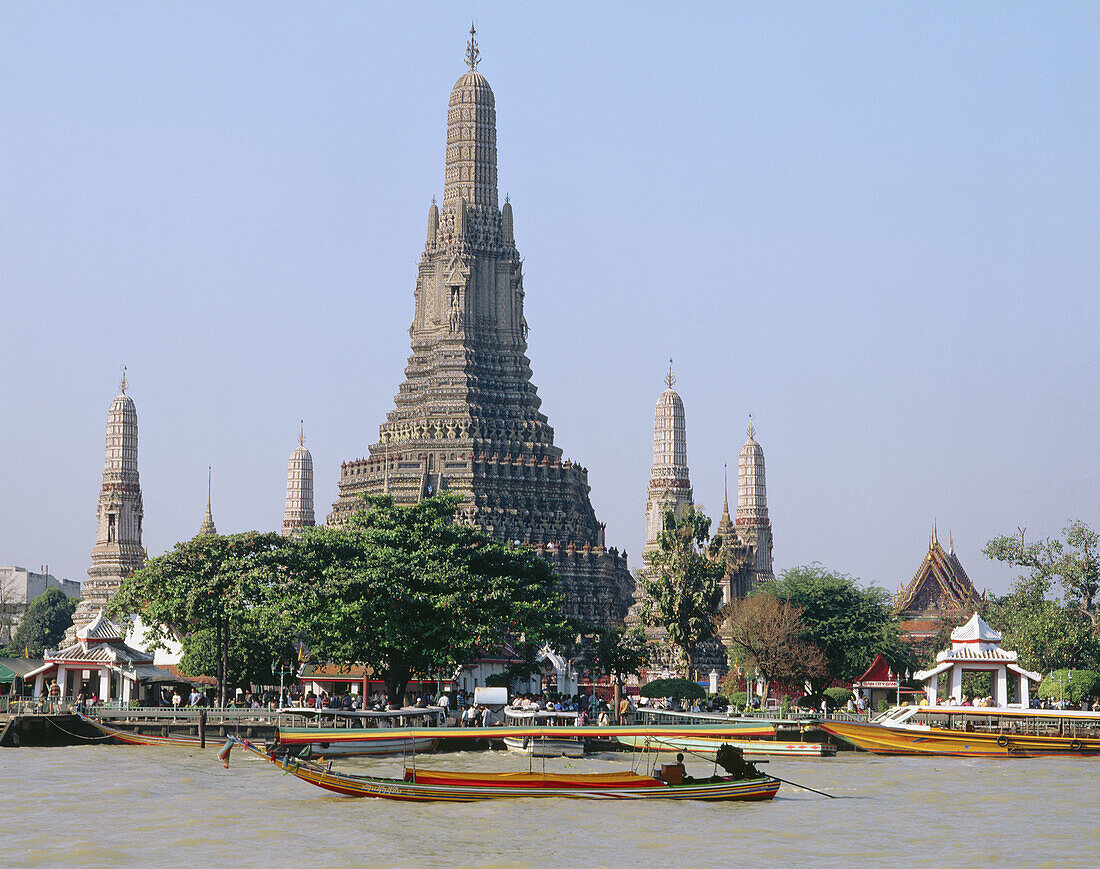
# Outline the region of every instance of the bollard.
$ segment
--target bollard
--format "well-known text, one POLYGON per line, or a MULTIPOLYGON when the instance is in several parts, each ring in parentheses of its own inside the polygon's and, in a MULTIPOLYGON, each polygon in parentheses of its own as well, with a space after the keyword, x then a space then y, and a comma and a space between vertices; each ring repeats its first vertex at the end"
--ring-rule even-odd
POLYGON ((200 709, 198 723, 198 732, 200 744, 200 749, 205 749, 206 733, 206 724, 207 722, 205 709, 200 709))

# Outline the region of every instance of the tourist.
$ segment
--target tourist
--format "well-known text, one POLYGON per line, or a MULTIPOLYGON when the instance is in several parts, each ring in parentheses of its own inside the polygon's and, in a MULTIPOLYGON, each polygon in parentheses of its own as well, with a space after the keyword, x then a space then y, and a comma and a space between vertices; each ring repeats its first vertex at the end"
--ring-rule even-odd
POLYGON ((182 702, 182 698, 179 693, 178 689, 174 689, 171 699, 171 704, 174 710, 178 710, 182 702))
POLYGON ((849 714, 853 714, 856 710, 856 706, 854 698, 849 695, 846 706, 846 710, 849 714))
POLYGON ((577 716, 575 720, 575 725, 578 727, 582 727, 586 726, 588 722, 588 718, 586 712, 582 709, 578 711, 577 716))
POLYGON ((606 707, 602 707, 599 712, 598 717, 598 725, 601 727, 609 727, 611 723, 609 712, 606 707))
POLYGON ((618 708, 618 723, 622 725, 626 724, 631 707, 629 696, 624 694, 621 699, 618 708))

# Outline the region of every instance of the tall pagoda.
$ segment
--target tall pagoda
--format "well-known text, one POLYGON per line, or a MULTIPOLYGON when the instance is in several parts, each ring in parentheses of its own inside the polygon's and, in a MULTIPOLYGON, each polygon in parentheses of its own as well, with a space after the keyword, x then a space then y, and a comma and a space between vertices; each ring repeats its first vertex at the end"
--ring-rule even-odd
POLYGON ((919 645, 926 644, 934 638, 945 621, 955 620, 966 612, 977 609, 982 600, 962 566, 955 552, 953 541, 949 535, 949 548, 945 551, 938 540, 937 529, 933 526, 928 551, 916 573, 907 585, 898 587, 894 610, 899 619, 903 640, 919 645))
POLYGON ((427 238, 417 272, 406 377, 367 457, 342 463, 338 496, 327 522, 339 525, 361 506, 361 496, 387 494, 400 504, 413 504, 445 488, 464 495, 457 518, 478 526, 497 539, 529 545, 550 562, 563 581, 567 615, 595 624, 621 623, 632 598, 634 582, 627 568, 626 554, 604 547, 604 529, 590 504, 587 469, 563 457, 540 405, 528 358, 522 263, 515 244, 512 204, 498 205, 495 102, 489 82, 477 69, 480 57, 473 27, 465 56, 468 69, 454 84, 448 107, 444 190, 441 208, 434 200, 428 210, 427 238))
POLYGON ((145 564, 146 552, 142 545, 143 503, 138 471, 137 420, 135 404, 127 393, 128 386, 124 370, 117 397, 110 404, 106 427, 104 468, 98 502, 96 541, 91 553, 92 565, 81 589, 81 598, 73 615, 74 628, 70 629, 70 638, 76 636, 73 632, 92 622, 106 606, 125 578, 145 564))

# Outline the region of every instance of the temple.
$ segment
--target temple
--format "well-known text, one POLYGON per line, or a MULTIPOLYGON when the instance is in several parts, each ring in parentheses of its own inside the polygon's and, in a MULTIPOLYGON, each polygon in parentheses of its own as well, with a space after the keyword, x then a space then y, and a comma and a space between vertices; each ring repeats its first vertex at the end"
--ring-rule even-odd
POLYGON ((723 604, 730 604, 744 598, 760 583, 774 579, 772 555, 773 543, 767 504, 765 467, 763 450, 755 438, 755 428, 750 415, 748 439, 740 449, 738 460, 738 491, 735 521, 731 519, 727 494, 724 498, 723 513, 715 533, 723 538, 721 552, 726 564, 726 572, 723 579, 723 604))
POLYGON ((685 413, 682 399, 673 387, 675 383, 671 361, 666 378, 666 390, 659 396, 654 413, 653 460, 646 504, 646 540, 643 557, 657 547, 657 538, 663 527, 664 514, 671 508, 677 518, 681 517, 686 506, 693 503, 693 494, 689 476, 687 454, 685 413))
POLYGON ((204 518, 202 522, 197 536, 217 536, 217 531, 212 516, 211 486, 212 484, 212 468, 208 468, 208 496, 204 518))
MULTIPOLYGON (((748 439, 739 451, 736 520, 731 516, 725 477, 723 513, 711 535, 722 538, 717 556, 724 564, 721 609, 713 615, 720 624, 718 637, 697 646, 693 668, 727 670, 727 654, 722 645, 722 625, 729 607, 746 596, 760 583, 774 578, 772 556, 772 536, 766 496, 764 452, 755 438, 755 428, 750 417, 748 439)), ((665 391, 658 397, 654 415, 653 460, 646 505, 646 541, 639 578, 651 570, 651 559, 659 545, 658 536, 669 508, 679 518, 693 497, 688 466, 684 404, 675 389, 670 359, 665 391)), ((649 627, 645 631, 650 650, 650 665, 671 671, 681 665, 669 644, 665 629, 649 627)), ((639 624, 646 593, 639 581, 635 593, 635 602, 628 619, 631 624, 639 624)))
POLYGON ((362 505, 362 496, 387 494, 400 504, 413 504, 445 488, 465 497, 457 516, 500 540, 528 545, 549 561, 562 580, 567 615, 592 624, 621 624, 632 599, 634 582, 627 567, 626 553, 604 547, 604 530, 590 503, 587 469, 564 458, 540 404, 526 353, 528 325, 524 315, 524 275, 514 236, 513 208, 509 201, 498 207, 495 99, 487 79, 477 70, 480 56, 473 28, 465 57, 468 69, 453 86, 448 107, 443 206, 433 201, 428 209, 427 238, 417 271, 406 377, 367 457, 342 463, 338 498, 327 521, 338 526, 362 505))
POLYGON ((74 625, 67 636, 74 641, 78 632, 104 610, 124 578, 145 564, 146 553, 142 545, 142 497, 138 472, 137 431, 136 409, 133 400, 126 394, 127 384, 125 369, 119 386, 120 392, 110 405, 106 430, 105 462, 97 512, 97 531, 96 542, 91 553, 92 565, 88 571, 88 579, 82 584, 81 597, 73 616, 74 625))
POLYGON ((982 601, 956 555, 953 540, 949 536, 949 548, 946 552, 939 543, 936 530, 933 525, 928 552, 911 581, 896 593, 894 610, 899 620, 903 639, 913 645, 926 646, 937 634, 946 621, 953 621, 978 607, 982 601))
POLYGON ((74 641, 58 650, 45 650, 43 663, 25 675, 27 679, 34 678, 34 697, 46 697, 49 681, 56 681, 60 689, 60 698, 95 697, 104 702, 118 701, 126 705, 133 701, 150 706, 156 698, 152 688, 157 683, 178 683, 180 678, 173 673, 155 666, 153 654, 129 645, 124 640, 124 630, 99 610, 91 620, 76 629, 74 641))
POLYGON ((305 446, 304 423, 298 438, 298 445, 291 454, 288 463, 285 510, 282 526, 282 535, 291 537, 299 535, 302 527, 315 526, 314 505, 314 488, 313 465, 311 454, 305 446))

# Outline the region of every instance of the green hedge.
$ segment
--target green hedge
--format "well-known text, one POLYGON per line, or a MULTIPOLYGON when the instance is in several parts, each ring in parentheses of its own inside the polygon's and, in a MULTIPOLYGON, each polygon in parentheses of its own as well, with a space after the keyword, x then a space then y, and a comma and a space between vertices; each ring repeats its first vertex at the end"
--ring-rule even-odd
POLYGON ((640 689, 640 695, 649 698, 703 699, 707 696, 704 688, 696 683, 683 678, 670 678, 668 679, 659 679, 648 683, 640 689))

